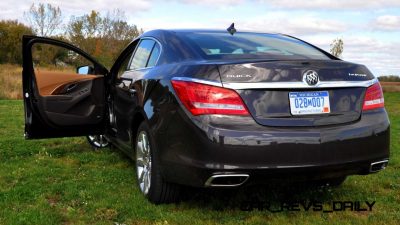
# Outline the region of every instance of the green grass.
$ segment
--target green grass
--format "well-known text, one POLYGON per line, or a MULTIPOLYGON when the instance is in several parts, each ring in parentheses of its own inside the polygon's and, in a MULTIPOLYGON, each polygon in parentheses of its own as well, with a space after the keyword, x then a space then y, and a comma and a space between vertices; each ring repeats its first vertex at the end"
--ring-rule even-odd
POLYGON ((311 189, 252 187, 237 190, 199 191, 188 194, 187 200, 179 204, 162 205, 156 206, 149 203, 141 196, 135 183, 133 163, 119 152, 107 149, 100 151, 93 151, 83 138, 71 138, 25 141, 23 137, 23 111, 22 102, 17 100, 0 100, 0 224, 175 224, 324 224, 328 223, 339 224, 398 224, 400 217, 400 93, 386 93, 386 105, 391 121, 391 158, 389 167, 382 172, 367 176, 351 176, 340 188, 311 189), (337 200, 362 201, 377 201, 372 212, 337 212, 333 213, 309 212, 291 212, 271 213, 267 211, 241 211, 239 207, 241 201, 254 196, 264 201, 277 202, 296 199, 313 199, 329 202, 337 200))

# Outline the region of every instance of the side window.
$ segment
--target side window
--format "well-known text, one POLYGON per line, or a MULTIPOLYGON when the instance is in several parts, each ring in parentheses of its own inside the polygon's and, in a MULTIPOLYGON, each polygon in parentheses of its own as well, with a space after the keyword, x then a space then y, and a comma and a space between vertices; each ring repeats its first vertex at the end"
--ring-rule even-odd
POLYGON ((130 69, 131 70, 139 69, 141 68, 145 68, 149 58, 151 52, 155 43, 155 41, 147 39, 145 39, 141 41, 139 45, 131 62, 130 69))
POLYGON ((95 64, 78 53, 74 51, 64 47, 56 45, 37 42, 32 45, 31 52, 35 80, 39 95, 42 97, 60 95, 68 95, 82 88, 88 80, 93 80, 102 74, 95 75, 95 64))
POLYGON ((128 65, 131 58, 132 53, 127 57, 126 57, 120 67, 119 66, 117 77, 120 78, 124 72, 128 70, 128 65))
POLYGON ((156 43, 151 53, 151 55, 148 61, 147 66, 147 67, 151 67, 155 66, 155 65, 160 54, 160 48, 159 44, 156 43))

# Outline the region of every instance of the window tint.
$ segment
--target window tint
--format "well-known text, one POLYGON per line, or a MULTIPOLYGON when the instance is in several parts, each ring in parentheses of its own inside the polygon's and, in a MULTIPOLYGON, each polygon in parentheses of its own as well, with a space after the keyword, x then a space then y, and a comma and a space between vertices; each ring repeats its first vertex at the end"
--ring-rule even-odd
POLYGON ((139 45, 131 62, 130 68, 131 70, 136 69, 145 68, 151 52, 156 41, 145 39, 141 41, 139 45))
POLYGON ((177 34, 199 49, 207 59, 230 58, 252 59, 255 58, 278 59, 330 59, 325 54, 313 47, 299 40, 281 35, 273 34, 249 33, 236 33, 232 36, 227 32, 181 32, 177 34))
POLYGON ((160 52, 160 46, 157 44, 156 43, 151 53, 151 55, 148 61, 147 66, 147 67, 151 67, 155 65, 159 56, 160 52))
POLYGON ((132 53, 127 57, 125 58, 118 71, 118 73, 117 77, 120 78, 123 74, 124 72, 128 70, 128 66, 132 53))

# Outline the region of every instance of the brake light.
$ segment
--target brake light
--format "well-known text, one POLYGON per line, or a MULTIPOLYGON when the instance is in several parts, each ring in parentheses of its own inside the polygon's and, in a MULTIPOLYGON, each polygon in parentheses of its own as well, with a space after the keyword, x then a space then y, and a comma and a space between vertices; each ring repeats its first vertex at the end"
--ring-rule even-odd
POLYGON ((384 98, 382 89, 379 82, 378 82, 367 88, 364 100, 363 107, 363 111, 370 110, 378 108, 383 108, 384 106, 384 98))
POLYGON ((249 115, 249 114, 242 100, 238 94, 233 90, 194 82, 186 81, 182 81, 172 80, 171 82, 173 87, 179 98, 183 104, 193 115, 212 114, 237 115, 249 115))

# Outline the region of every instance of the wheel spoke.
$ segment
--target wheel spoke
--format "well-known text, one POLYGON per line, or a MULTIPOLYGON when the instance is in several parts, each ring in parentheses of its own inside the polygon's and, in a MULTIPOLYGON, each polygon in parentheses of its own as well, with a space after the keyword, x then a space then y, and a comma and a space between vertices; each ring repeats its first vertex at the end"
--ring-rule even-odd
POLYGON ((146 178, 147 180, 147 191, 150 187, 151 177, 151 171, 148 171, 147 174, 146 178))
POLYGON ((150 173, 152 173, 148 170, 146 174, 146 191, 147 193, 150 187, 151 180, 150 179, 150 173))
POLYGON ((139 167, 143 167, 144 165, 144 159, 141 157, 137 157, 136 161, 136 165, 139 167))
POLYGON ((144 167, 138 167, 138 174, 139 174, 138 178, 139 182, 141 182, 142 184, 144 174, 145 172, 144 167))
POLYGON ((147 153, 146 141, 146 137, 143 133, 142 138, 142 146, 144 155, 148 154, 147 153))
POLYGON ((100 141, 99 139, 100 147, 104 146, 103 145, 103 135, 99 135, 100 141))
POLYGON ((143 158, 143 154, 144 156, 143 152, 142 145, 140 141, 139 141, 137 145, 136 154, 137 158, 143 158))
POLYGON ((144 180, 144 189, 143 187, 145 193, 146 191, 147 193, 147 187, 149 186, 149 182, 147 178, 147 172, 143 178, 144 180))
POLYGON ((148 143, 146 142, 148 142, 147 137, 144 133, 143 135, 143 147, 145 154, 148 154, 148 149, 149 151, 148 147, 148 143))

